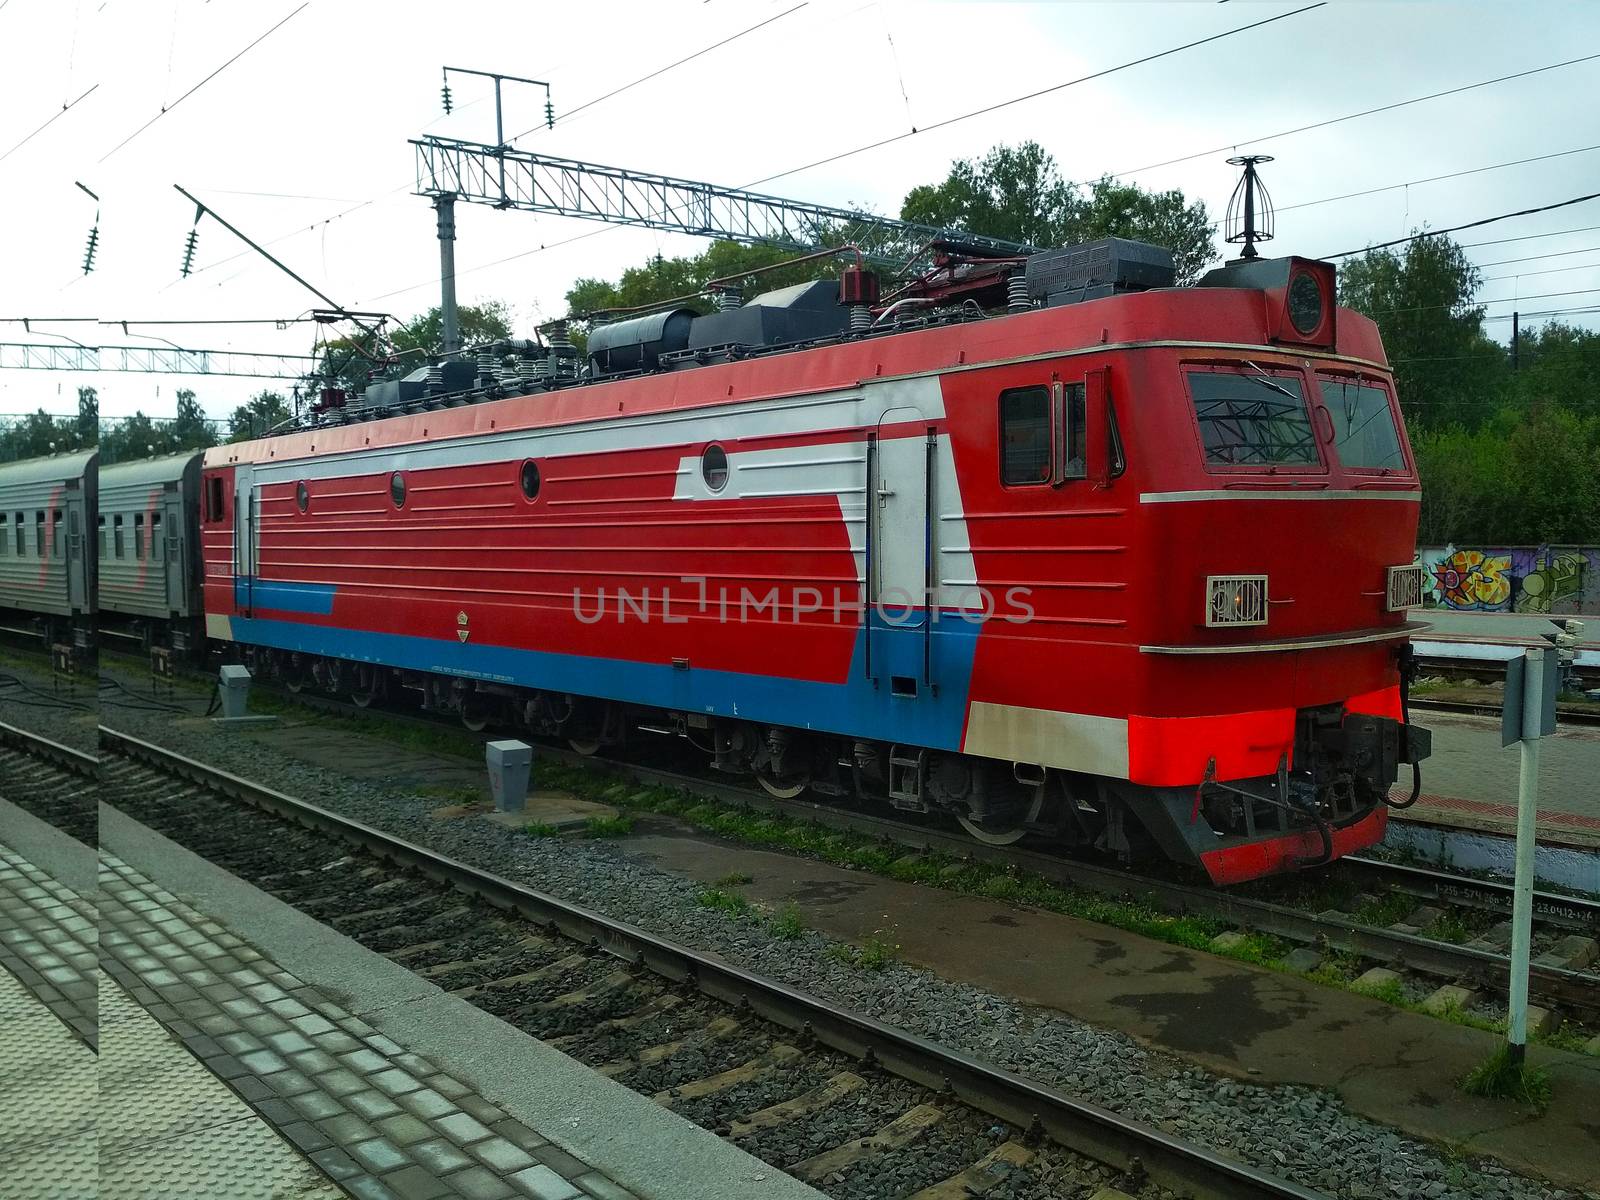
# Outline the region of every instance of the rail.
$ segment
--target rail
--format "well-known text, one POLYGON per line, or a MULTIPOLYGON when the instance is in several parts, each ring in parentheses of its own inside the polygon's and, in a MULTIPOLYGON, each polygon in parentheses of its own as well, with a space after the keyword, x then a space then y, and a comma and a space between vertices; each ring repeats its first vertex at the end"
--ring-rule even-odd
POLYGON ((1318 1194, 952 1049, 927 1040, 623 922, 484 871, 306 801, 300 800, 102 725, 102 747, 304 825, 353 842, 386 859, 417 870, 574 939, 591 944, 723 1002, 746 1007, 764 1019, 926 1087, 936 1089, 986 1113, 1128 1173, 1198 1200, 1316 1200, 1318 1194))

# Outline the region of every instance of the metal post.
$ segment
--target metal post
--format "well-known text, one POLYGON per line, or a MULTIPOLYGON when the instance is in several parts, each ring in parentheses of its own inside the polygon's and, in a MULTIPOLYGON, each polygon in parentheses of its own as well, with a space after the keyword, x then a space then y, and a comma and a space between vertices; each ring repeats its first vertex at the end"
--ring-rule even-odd
POLYGON ((1520 365, 1519 360, 1520 341, 1519 322, 1519 312, 1513 312, 1512 317, 1513 323, 1512 327, 1511 352, 1513 371, 1518 370, 1520 365))
POLYGON ((443 193, 435 196, 433 202, 437 212, 437 234, 440 246, 442 338, 442 352, 447 357, 452 357, 460 350, 453 247, 455 232, 453 209, 455 198, 453 194, 443 193))
POLYGON ((1545 649, 1532 647, 1526 651, 1523 686, 1522 737, 1520 744, 1520 765, 1508 1025, 1508 1045, 1511 1062, 1521 1065, 1525 1054, 1527 1035, 1527 1012, 1539 754, 1544 689, 1545 649))

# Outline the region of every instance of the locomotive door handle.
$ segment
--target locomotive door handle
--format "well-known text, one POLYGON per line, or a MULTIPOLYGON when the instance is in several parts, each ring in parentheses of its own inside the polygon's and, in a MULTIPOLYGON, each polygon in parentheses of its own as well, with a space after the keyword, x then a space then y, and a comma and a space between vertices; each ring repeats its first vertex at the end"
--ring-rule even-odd
POLYGON ((895 490, 880 485, 877 491, 880 507, 883 507, 887 499, 895 495, 895 490))

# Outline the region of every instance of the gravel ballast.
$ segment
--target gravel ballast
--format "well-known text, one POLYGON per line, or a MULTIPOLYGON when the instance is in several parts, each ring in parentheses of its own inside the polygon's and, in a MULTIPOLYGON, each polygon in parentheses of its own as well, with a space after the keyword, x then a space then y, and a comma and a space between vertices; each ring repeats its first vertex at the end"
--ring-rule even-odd
MULTIPOLYGON (((629 859, 617 846, 601 841, 533 838, 485 820, 436 820, 439 798, 409 794, 289 758, 267 743, 138 707, 105 706, 106 724, 394 832, 403 837, 723 957, 739 965, 843 1003, 915 1033, 958 1047, 1083 1098, 1325 1193, 1352 1198, 1424 1197, 1428 1200, 1553 1200, 1581 1195, 1513 1174, 1495 1162, 1450 1158, 1415 1139, 1350 1113, 1334 1095, 1299 1086, 1261 1087, 1237 1083, 1056 1012, 1045 1011, 893 961, 872 972, 841 963, 827 953, 831 940, 809 930, 793 941, 774 941, 753 916, 708 909, 698 902, 699 883, 629 859)), ((7 716, 0 697, 0 718, 39 728, 26 716, 7 716)), ((179 692, 178 702, 201 711, 204 701, 179 692)))

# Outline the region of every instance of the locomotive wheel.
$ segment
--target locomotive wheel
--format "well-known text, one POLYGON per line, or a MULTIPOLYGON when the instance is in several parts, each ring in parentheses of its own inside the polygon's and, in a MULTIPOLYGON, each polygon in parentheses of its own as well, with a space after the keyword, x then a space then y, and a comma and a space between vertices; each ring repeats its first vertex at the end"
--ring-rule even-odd
POLYGON ((575 753, 585 757, 592 757, 597 753, 600 747, 600 741, 596 739, 568 738, 568 744, 575 753))
POLYGON ((369 708, 377 698, 377 689, 373 688, 369 690, 352 690, 350 697, 351 701, 358 707, 364 709, 369 708))
POLYGON ((483 732, 490 722, 490 713, 486 707, 477 705, 467 704, 462 707, 460 711, 461 720, 465 728, 472 732, 477 733, 483 732))
POLYGON ((795 773, 781 776, 775 775, 768 769, 757 769, 754 773, 757 781, 766 792, 775 798, 783 800, 794 799, 808 788, 811 782, 809 773, 795 773))
POLYGON ((957 819, 969 835, 983 844, 999 847, 1013 844, 1021 839, 1027 831, 1025 824, 1018 824, 1014 828, 988 827, 975 821, 966 814, 957 812, 957 819))

